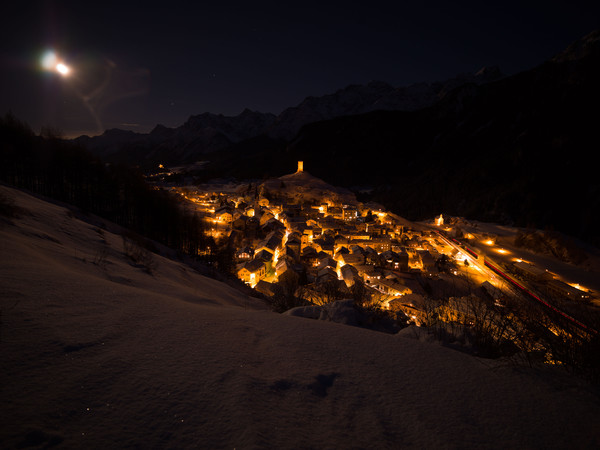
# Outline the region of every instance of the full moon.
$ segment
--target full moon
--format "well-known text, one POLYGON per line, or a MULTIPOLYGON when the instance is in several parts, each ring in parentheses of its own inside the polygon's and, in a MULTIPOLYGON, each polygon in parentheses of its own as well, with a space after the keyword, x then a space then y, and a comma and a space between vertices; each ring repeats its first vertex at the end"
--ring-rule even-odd
POLYGON ((70 68, 63 62, 59 60, 55 52, 51 51, 47 51, 42 57, 41 64, 43 68, 48 71, 54 71, 64 76, 68 75, 70 72, 70 68))
POLYGON ((56 71, 62 75, 68 75, 70 71, 70 68, 63 63, 57 63, 55 67, 56 71))

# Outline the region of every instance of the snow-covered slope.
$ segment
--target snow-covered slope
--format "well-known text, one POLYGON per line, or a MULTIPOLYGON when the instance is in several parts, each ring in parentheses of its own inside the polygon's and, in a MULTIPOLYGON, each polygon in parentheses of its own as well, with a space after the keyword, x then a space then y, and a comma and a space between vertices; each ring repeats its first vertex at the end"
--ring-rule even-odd
POLYGON ((283 195, 289 198, 295 198, 298 202, 314 200, 320 202, 333 201, 337 203, 350 204, 357 204, 355 195, 350 191, 344 188, 333 186, 305 171, 301 171, 270 179, 261 184, 268 192, 275 192, 279 195, 283 195))
POLYGON ((77 218, 69 210, 0 186, 23 210, 18 218, 0 218, 0 293, 2 317, 0 328, 0 444, 2 448, 55 446, 59 448, 544 448, 597 448, 600 444, 600 404, 594 391, 570 378, 495 364, 401 335, 389 335, 333 323, 279 315, 262 309, 261 304, 218 282, 199 275, 185 265, 154 255, 152 275, 129 263, 123 252, 120 237, 77 218))

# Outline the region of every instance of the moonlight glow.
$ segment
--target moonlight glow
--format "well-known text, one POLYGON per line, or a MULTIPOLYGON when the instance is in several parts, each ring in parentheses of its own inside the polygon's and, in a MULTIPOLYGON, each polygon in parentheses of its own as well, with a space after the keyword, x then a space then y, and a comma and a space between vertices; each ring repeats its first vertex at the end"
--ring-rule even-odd
POLYGON ((43 69, 47 71, 56 72, 64 76, 68 75, 70 73, 70 69, 64 62, 59 60, 59 59, 54 51, 48 51, 44 53, 41 59, 41 65, 43 69))
POLYGON ((62 75, 68 75, 70 71, 69 67, 67 66, 63 63, 58 63, 56 66, 56 70, 62 75))

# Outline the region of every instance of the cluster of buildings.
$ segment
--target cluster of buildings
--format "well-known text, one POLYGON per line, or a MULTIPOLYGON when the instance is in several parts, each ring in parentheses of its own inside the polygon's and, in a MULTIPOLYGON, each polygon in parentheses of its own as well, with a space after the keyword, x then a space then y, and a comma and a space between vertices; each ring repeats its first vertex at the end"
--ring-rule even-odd
MULTIPOLYGON (((412 229, 401 218, 385 212, 380 206, 352 201, 346 203, 336 200, 336 195, 299 196, 297 192, 310 187, 286 187, 282 181, 280 189, 265 190, 263 185, 243 186, 233 192, 197 192, 191 199, 204 214, 209 232, 232 250, 238 278, 266 296, 274 295, 278 283, 287 278, 293 277, 302 285, 304 294, 316 304, 323 300, 323 293, 334 288, 342 292, 350 290, 355 283, 359 282, 386 298, 386 303, 410 294, 419 289, 413 275, 434 271, 439 254, 424 236, 429 232, 412 229)), ((307 184, 311 184, 313 176, 302 178, 307 184)), ((300 164, 298 173, 305 175, 300 164)))
MULTIPOLYGON (((352 194, 331 186, 307 173, 299 161, 298 171, 294 174, 255 183, 205 186, 201 188, 171 188, 187 199, 204 222, 206 232, 215 239, 215 247, 206 251, 227 248, 226 254, 231 256, 235 274, 239 279, 267 297, 289 292, 290 285, 305 299, 317 304, 352 296, 353 288, 357 283, 383 306, 402 311, 418 325, 428 322, 432 313, 447 321, 468 320, 470 301, 481 294, 495 300, 504 298, 501 280, 486 279, 486 274, 467 263, 466 254, 442 239, 433 230, 444 226, 444 216, 434 218, 433 227, 412 223, 386 211, 380 205, 359 203, 352 194), (430 298, 449 298, 448 302, 431 310, 430 298), (332 298, 332 293, 342 297, 332 298)), ((590 294, 553 278, 550 273, 518 259, 508 270, 532 282, 538 282, 548 290, 547 294, 573 299, 588 299, 590 294)), ((464 237, 471 240, 477 238, 468 232, 464 237)), ((495 243, 486 241, 487 246, 495 243)))

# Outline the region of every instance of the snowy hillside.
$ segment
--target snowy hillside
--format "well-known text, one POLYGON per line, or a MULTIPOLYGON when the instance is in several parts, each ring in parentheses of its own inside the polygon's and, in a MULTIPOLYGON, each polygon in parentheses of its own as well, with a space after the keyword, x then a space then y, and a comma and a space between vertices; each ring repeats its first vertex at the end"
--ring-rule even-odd
POLYGON ((300 171, 270 179, 261 184, 267 190, 289 198, 295 198, 297 202, 304 201, 310 201, 325 202, 329 199, 339 203, 350 204, 357 204, 355 195, 347 189, 333 186, 305 171, 300 171))
POLYGON ((19 216, 8 218, 0 216, 0 358, 1 448, 14 448, 268 448, 598 448, 600 444, 600 404, 597 392, 576 380, 551 371, 539 371, 478 359, 434 344, 413 339, 410 328, 395 336, 333 323, 280 315, 265 310, 261 303, 221 283, 198 274, 187 265, 152 254, 135 264, 125 255, 121 236, 80 219, 67 209, 2 186, 0 192, 15 200, 19 216))

